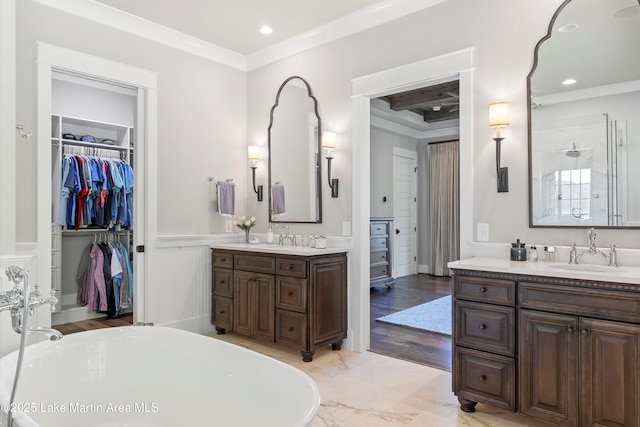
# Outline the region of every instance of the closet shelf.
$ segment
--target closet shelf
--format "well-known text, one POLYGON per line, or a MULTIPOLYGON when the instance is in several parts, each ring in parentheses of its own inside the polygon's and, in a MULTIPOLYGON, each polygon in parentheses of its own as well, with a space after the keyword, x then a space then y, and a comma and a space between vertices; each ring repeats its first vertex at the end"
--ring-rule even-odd
POLYGON ((71 145, 88 147, 110 149, 123 151, 132 150, 134 148, 121 146, 107 144, 86 142, 82 141, 64 139, 56 138, 52 138, 52 145, 57 145, 61 143, 65 145, 71 145))

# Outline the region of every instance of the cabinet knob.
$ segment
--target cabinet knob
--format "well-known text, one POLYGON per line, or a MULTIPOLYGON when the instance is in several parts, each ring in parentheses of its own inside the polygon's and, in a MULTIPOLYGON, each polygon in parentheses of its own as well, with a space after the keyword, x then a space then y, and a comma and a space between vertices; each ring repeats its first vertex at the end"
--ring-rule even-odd
POLYGON ((479 327, 479 329, 483 330, 487 328, 486 324, 480 324, 479 327))
POLYGON ((582 329, 582 332, 581 330, 582 335, 588 335, 589 333, 590 332, 586 329, 582 329))
POLYGON ((290 332, 294 331, 294 327, 290 327, 289 329, 289 333, 290 332))
POLYGON ((483 374, 481 376, 480 374, 480 379, 481 381, 485 381, 487 378, 487 376, 483 374))
POLYGON ((221 263, 222 262, 226 261, 226 259, 224 258, 220 258, 221 263))
POLYGON ((293 268, 293 265, 289 265, 288 268, 288 270, 293 270, 294 266, 293 268))
POLYGON ((480 287, 479 290, 479 292, 484 293, 487 291, 486 287, 480 287))
POLYGON ((225 311, 223 310, 218 313, 220 314, 225 314, 225 311))
POLYGON ((568 328, 567 326, 567 332, 569 333, 573 333, 574 331, 573 327, 569 326, 568 328))
POLYGON ((289 296, 293 296, 293 291, 289 291, 287 295, 289 296))
POLYGON ((224 284, 225 282, 225 280, 221 280, 220 283, 220 284, 224 284))

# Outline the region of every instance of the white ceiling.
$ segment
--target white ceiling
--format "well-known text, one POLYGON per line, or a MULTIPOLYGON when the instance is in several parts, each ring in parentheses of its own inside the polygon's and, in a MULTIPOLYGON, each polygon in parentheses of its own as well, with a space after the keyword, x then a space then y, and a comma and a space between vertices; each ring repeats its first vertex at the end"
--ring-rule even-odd
MULTIPOLYGON (((347 15, 352 14, 365 13, 373 7, 387 7, 390 2, 378 0, 185 0, 178 1, 159 0, 95 0, 104 4, 230 50, 245 55, 267 48, 285 40, 311 31, 347 15), (269 35, 262 35, 259 30, 265 24, 273 28, 273 33, 269 35)), ((396 3, 408 3, 403 0, 395 0, 396 3)))

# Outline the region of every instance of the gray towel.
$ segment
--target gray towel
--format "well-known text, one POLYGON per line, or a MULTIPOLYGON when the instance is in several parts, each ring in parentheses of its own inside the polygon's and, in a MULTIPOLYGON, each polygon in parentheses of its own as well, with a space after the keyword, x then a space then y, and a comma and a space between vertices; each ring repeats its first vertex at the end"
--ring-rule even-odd
POLYGON ((285 195, 284 186, 281 184, 272 185, 272 211, 273 215, 280 215, 286 213, 285 206, 285 195))
POLYGON ((222 216, 232 217, 235 213, 235 184, 231 182, 217 182, 217 189, 218 212, 222 216))

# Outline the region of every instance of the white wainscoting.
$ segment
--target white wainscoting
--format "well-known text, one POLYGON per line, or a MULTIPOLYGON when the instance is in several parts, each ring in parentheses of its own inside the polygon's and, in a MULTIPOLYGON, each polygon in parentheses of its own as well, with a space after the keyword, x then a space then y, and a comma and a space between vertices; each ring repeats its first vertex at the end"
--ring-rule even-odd
POLYGON ((211 262, 210 249, 208 245, 190 246, 167 246, 158 249, 149 279, 148 288, 147 315, 145 321, 164 326, 174 327, 201 334, 211 333, 214 329, 210 322, 211 310, 211 262))

